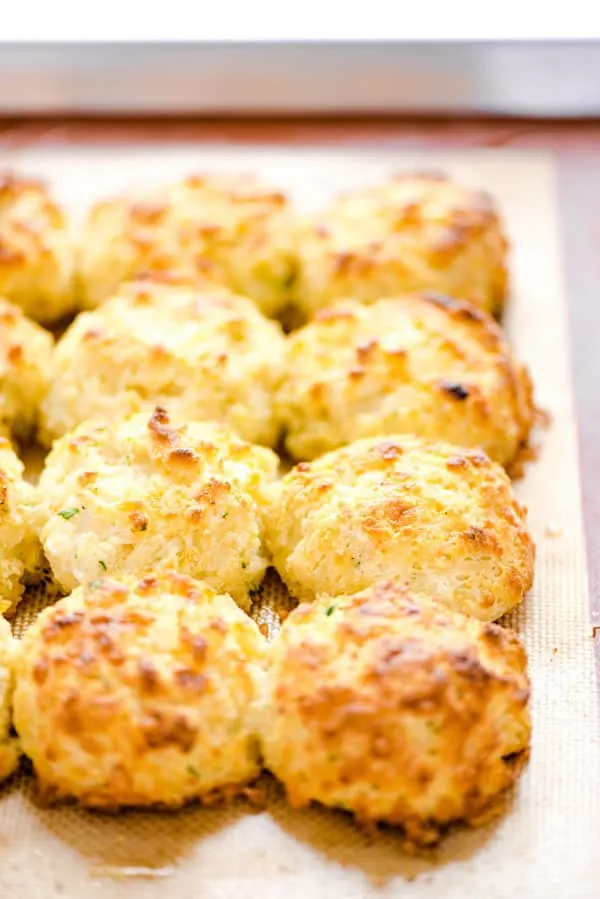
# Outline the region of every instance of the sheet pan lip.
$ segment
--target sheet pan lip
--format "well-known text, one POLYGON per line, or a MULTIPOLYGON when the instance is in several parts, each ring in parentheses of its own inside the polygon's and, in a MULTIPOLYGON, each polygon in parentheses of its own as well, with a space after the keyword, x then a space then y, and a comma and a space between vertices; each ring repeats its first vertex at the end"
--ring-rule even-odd
POLYGON ((354 114, 474 114, 530 116, 534 118, 591 116, 600 114, 600 90, 588 73, 600 67, 600 43, 590 39, 522 39, 493 40, 453 39, 446 40, 284 41, 102 42, 0 43, 0 115, 60 114, 257 115, 354 114))

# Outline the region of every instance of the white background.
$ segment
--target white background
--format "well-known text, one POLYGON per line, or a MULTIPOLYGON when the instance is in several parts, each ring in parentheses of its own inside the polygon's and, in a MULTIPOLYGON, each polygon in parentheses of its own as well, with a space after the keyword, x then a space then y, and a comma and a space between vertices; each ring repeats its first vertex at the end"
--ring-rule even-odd
POLYGON ((103 0, 91 3, 75 0, 11 0, 3 13, 0 40, 165 40, 195 40, 386 39, 390 40, 443 39, 559 39, 600 38, 600 4, 595 0, 570 0, 553 4, 535 0, 504 0, 499 5, 473 0, 368 0, 364 2, 333 0, 200 0, 103 0))

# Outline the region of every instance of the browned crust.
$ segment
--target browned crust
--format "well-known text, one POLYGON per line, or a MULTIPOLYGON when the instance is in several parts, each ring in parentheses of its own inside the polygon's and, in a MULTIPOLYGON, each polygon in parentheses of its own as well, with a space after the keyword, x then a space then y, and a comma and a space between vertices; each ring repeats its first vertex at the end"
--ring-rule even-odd
POLYGON ((120 803, 116 803, 112 797, 98 792, 85 794, 78 799, 63 793, 53 784, 49 784, 39 777, 34 780, 34 802, 39 808, 48 809, 79 804, 87 808, 108 815, 116 815, 131 809, 147 809, 159 812, 177 811, 191 805, 206 808, 215 808, 226 807, 237 802, 241 799, 247 801, 255 810, 260 811, 266 807, 266 792, 255 786, 258 775, 240 783, 233 783, 208 792, 200 796, 195 796, 184 800, 167 803, 150 802, 138 793, 120 803))
POLYGON ((512 400, 513 414, 520 427, 519 454, 527 446, 534 423, 536 409, 533 397, 533 384, 527 367, 516 362, 502 329, 493 318, 470 302, 429 291, 425 291, 412 297, 414 302, 423 301, 444 310, 449 318, 468 323, 471 335, 476 337, 482 347, 495 356, 495 364, 502 372, 512 400))
POLYGON ((166 409, 160 406, 156 406, 148 422, 148 430, 152 441, 160 446, 172 446, 178 443, 180 437, 180 433, 178 429, 171 426, 170 418, 166 409))
MULTIPOLYGON (((436 843, 448 825, 458 820, 475 826, 501 812, 506 792, 517 778, 528 754, 528 745, 506 757, 501 755, 502 737, 491 724, 483 738, 484 754, 479 766, 465 766, 462 752, 465 736, 471 728, 482 728, 489 709, 500 696, 526 721, 529 696, 525 649, 515 633, 492 624, 479 624, 446 612, 432 600, 417 599, 399 582, 388 581, 350 597, 331 598, 331 607, 320 603, 298 607, 287 619, 281 638, 283 651, 278 654, 273 699, 278 715, 293 714, 314 741, 330 759, 326 776, 327 789, 333 791, 364 777, 384 778, 385 760, 394 757, 413 783, 427 785, 435 774, 430 757, 391 742, 395 737, 391 722, 407 714, 426 722, 435 721, 443 735, 443 756, 459 786, 462 804, 460 815, 447 817, 441 806, 439 818, 421 819, 412 812, 409 804, 400 800, 384 822, 403 827, 408 840, 417 847, 436 843), (367 754, 356 758, 343 750, 354 731, 367 741, 367 754), (339 673, 340 654, 349 662, 360 654, 361 662, 339 673), (482 791, 482 779, 489 775, 496 786, 493 796, 482 791), (328 623, 327 638, 317 624, 325 615, 328 623), (447 630, 452 640, 435 639, 447 630), (294 639, 294 629, 301 626, 301 637, 294 639), (491 758, 495 762, 485 774, 491 758), (316 639, 310 640, 313 625, 316 639)), ((291 803, 299 808, 310 803, 310 789, 303 780, 284 783, 291 803)), ((348 809, 361 822, 378 822, 367 806, 348 809)))
MULTIPOLYGON (((424 385, 428 391, 438 389, 450 402, 467 404, 465 427, 469 421, 502 443, 501 435, 494 431, 493 425, 498 403, 502 405, 500 413, 511 417, 510 447, 505 448, 501 460, 508 468, 516 457, 525 458, 535 418, 532 384, 528 369, 516 359, 502 330, 490 315, 470 302, 431 291, 424 291, 378 301, 373 307, 373 338, 355 337, 353 366, 340 370, 341 390, 346 390, 350 406, 355 395, 351 382, 359 383, 371 370, 377 372, 384 361, 391 383, 409 381, 420 384, 418 368, 411 370, 410 353, 402 346, 402 333, 399 328, 396 342, 389 340, 394 333, 394 308, 409 309, 418 321, 424 319, 423 328, 432 327, 442 341, 441 348, 466 369, 460 381, 450 377, 440 378, 436 385, 428 381, 424 385), (487 379, 493 372, 494 378, 487 394, 478 379, 487 379), (384 340, 381 335, 382 324, 389 320, 389 328, 384 340)), ((282 419, 291 429, 291 442, 297 439, 302 447, 302 427, 294 421, 296 404, 305 415, 303 393, 295 393, 294 367, 296 359, 300 365, 300 387, 326 423, 330 415, 332 432, 336 418, 336 411, 331 409, 326 376, 316 369, 312 379, 301 367, 311 358, 311 347, 321 339, 327 342, 329 327, 347 322, 368 333, 370 312, 355 303, 343 302, 317 312, 312 322, 290 339, 289 374, 283 384, 280 401, 282 419)), ((361 388, 357 388, 357 410, 361 409, 361 388)), ((348 421, 351 428, 352 418, 349 410, 348 421)), ((333 434, 329 445, 335 446, 333 434)))
MULTIPOLYGON (((192 800, 214 805, 218 797, 232 799, 242 793, 253 776, 202 796, 159 803, 135 790, 131 777, 132 756, 172 747, 184 756, 192 750, 199 737, 201 725, 192 713, 197 700, 212 689, 214 675, 208 654, 208 634, 218 632, 220 641, 236 626, 216 613, 206 621, 207 637, 188 631, 185 604, 177 609, 177 650, 168 666, 160 665, 148 652, 139 651, 160 616, 160 607, 143 601, 173 593, 196 607, 216 595, 212 589, 178 573, 168 572, 159 576, 149 575, 127 584, 105 576, 83 588, 83 607, 66 611, 60 604, 45 610, 32 646, 31 677, 37 688, 37 701, 57 735, 63 733, 75 738, 91 758, 98 750, 97 734, 113 726, 114 718, 128 713, 123 703, 123 688, 137 698, 139 708, 131 713, 127 764, 113 766, 108 782, 78 795, 79 802, 87 806, 106 810, 135 806, 176 808, 192 800)), ((60 785, 46 782, 41 772, 38 783, 39 796, 48 805, 70 798, 60 785)), ((243 672, 246 662, 241 653, 238 660, 232 658, 230 664, 243 672)), ((44 750, 49 761, 55 752, 50 741, 44 750)))
MULTIPOLYGON (((36 213, 38 221, 30 222, 18 219, 11 219, 10 226, 13 232, 18 233, 27 238, 28 243, 40 256, 51 255, 53 251, 47 246, 46 235, 39 225, 39 219, 45 220, 49 229, 62 228, 66 225, 65 215, 51 197, 48 185, 42 180, 21 176, 14 172, 5 171, 0 173, 0 224, 2 220, 3 207, 9 210, 22 195, 35 194, 39 201, 36 213)), ((9 236, 0 237, 0 271, 7 274, 13 269, 21 267, 29 261, 31 256, 31 249, 27 250, 16 245, 9 236)))

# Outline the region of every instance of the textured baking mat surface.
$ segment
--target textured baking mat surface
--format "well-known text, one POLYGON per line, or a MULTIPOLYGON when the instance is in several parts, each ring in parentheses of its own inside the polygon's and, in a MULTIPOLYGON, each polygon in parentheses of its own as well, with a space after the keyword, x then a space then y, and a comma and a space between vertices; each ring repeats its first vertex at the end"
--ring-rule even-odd
MULTIPOLYGON (((495 194, 504 210, 512 243, 513 298, 506 325, 516 349, 532 368, 540 404, 552 414, 552 425, 543 433, 540 459, 531 465, 516 490, 530 508, 530 523, 539 547, 535 588, 511 620, 528 645, 533 691, 534 736, 531 761, 503 817, 477 832, 458 828, 430 855, 413 859, 402 852, 400 836, 389 829, 374 835, 361 832, 342 814, 317 809, 294 811, 287 807, 277 786, 266 777, 267 809, 254 811, 244 802, 222 809, 193 808, 174 814, 128 813, 113 817, 67 808, 47 810, 36 807, 30 778, 24 773, 0 791, 0 896, 18 899, 160 897, 183 899, 308 899, 359 899, 366 896, 460 899, 531 899, 597 899, 600 895, 600 733, 581 520, 578 466, 567 348, 566 299, 561 271, 554 165, 547 156, 499 151, 447 154, 348 151, 184 147, 14 151, 0 154, 0 162, 49 177, 76 214, 96 196, 134 182, 157 182, 197 168, 253 169, 290 190, 305 207, 324 201, 333 190, 377 181, 391 170, 441 169, 495 194)), ((280 585, 271 577, 264 592, 259 618, 273 627, 271 608, 287 604, 280 585)), ((33 597, 20 613, 18 626, 26 625, 37 609, 33 597)))

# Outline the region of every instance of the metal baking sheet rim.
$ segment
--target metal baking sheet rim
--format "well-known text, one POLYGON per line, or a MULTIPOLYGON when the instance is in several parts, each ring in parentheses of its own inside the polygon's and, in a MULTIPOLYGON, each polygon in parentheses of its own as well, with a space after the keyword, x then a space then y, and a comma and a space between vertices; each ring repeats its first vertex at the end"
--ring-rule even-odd
POLYGON ((0 44, 0 115, 213 115, 390 114, 477 114, 545 117, 592 117, 600 114, 600 42, 463 42, 211 43, 169 44, 0 44))

